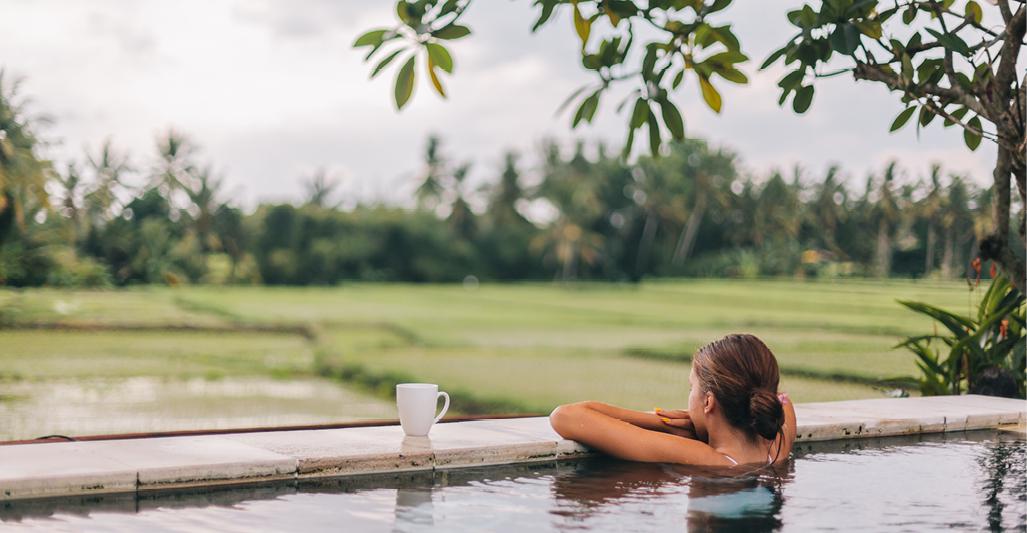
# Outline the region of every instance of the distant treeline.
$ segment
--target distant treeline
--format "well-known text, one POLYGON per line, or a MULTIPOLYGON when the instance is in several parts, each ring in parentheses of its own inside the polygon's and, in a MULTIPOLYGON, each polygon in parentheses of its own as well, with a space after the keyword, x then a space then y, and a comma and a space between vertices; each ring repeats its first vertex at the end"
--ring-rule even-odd
POLYGON ((537 164, 526 170, 515 153, 504 154, 504 168, 482 186, 468 183, 469 164, 455 164, 446 157, 438 137, 428 138, 413 209, 367 203, 341 210, 338 183, 322 171, 303 179, 307 196, 301 204, 264 204, 249 213, 232 204, 210 164, 199 159, 197 145, 172 130, 158 137, 155 155, 133 159, 107 142, 78 161, 57 164, 42 157, 32 121, 0 73, 0 285, 100 286, 155 283, 332 284, 347 280, 434 282, 439 281, 553 279, 639 280, 647 276, 755 277, 760 276, 961 276, 990 224, 991 193, 964 176, 945 174, 938 165, 909 177, 893 163, 870 175, 853 191, 837 166, 816 177, 796 170, 786 175, 750 176, 740 171, 736 154, 695 139, 669 144, 660 158, 641 157, 630 165, 601 145, 564 150, 552 141, 544 144, 537 164))
POLYGON ((45 172, 46 203, 28 194, 0 227, 0 280, 7 285, 103 286, 142 283, 198 283, 331 284, 347 280, 435 282, 466 280, 574 279, 637 280, 647 276, 961 276, 990 220, 990 195, 964 177, 944 174, 937 165, 919 179, 901 178, 894 163, 867 177, 859 192, 846 188, 836 167, 819 176, 773 173, 760 179, 739 173, 735 155, 696 139, 671 144, 661 158, 643 157, 629 165, 599 146, 590 153, 582 144, 568 154, 552 142, 545 145, 533 180, 524 180, 515 153, 505 154, 505 169, 485 186, 471 189, 466 182, 469 165, 452 166, 444 156, 438 138, 429 138, 414 209, 365 204, 344 211, 336 206, 336 183, 322 172, 306 179, 307 199, 301 204, 262 204, 249 214, 227 202, 218 178, 196 159, 196 147, 180 135, 170 131, 158 140, 156 154, 142 172, 108 143, 83 161, 45 172), (128 177, 145 183, 129 187, 128 177))

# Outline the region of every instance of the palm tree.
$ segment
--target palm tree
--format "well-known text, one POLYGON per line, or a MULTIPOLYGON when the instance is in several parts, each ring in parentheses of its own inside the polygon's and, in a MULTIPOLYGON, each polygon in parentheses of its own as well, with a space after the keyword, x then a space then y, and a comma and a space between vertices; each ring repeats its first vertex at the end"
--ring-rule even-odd
POLYGON ((303 181, 304 188, 306 192, 306 204, 320 208, 327 208, 334 209, 338 207, 338 202, 330 202, 331 197, 333 196, 339 185, 338 181, 328 175, 327 171, 323 168, 320 168, 303 181))
POLYGON ((149 187, 156 188, 169 199, 179 191, 192 189, 195 185, 193 178, 197 169, 194 159, 197 148, 185 135, 170 129, 157 138, 157 145, 158 159, 151 172, 149 187))
POLYGON ((123 176, 131 170, 127 156, 122 154, 115 150, 110 139, 106 139, 96 155, 87 154, 87 163, 93 174, 93 178, 84 197, 84 204, 86 212, 87 222, 90 228, 98 228, 103 226, 109 218, 113 215, 118 203, 118 194, 123 188, 123 176))
POLYGON ((454 198, 450 208, 450 213, 447 219, 456 234, 466 240, 473 239, 476 229, 475 215, 471 209, 464 190, 466 178, 471 167, 471 163, 465 163, 455 170, 452 177, 451 194, 454 198))
POLYGON ((941 180, 941 167, 937 164, 932 164, 930 172, 930 187, 926 196, 920 203, 919 215, 926 225, 925 257, 924 274, 928 275, 935 269, 935 252, 937 237, 937 226, 936 217, 942 212, 943 204, 941 180))
POLYGON ((442 203, 442 196, 445 190, 445 162, 441 155, 441 139, 435 134, 429 136, 425 152, 425 168, 422 180, 415 193, 419 208, 434 211, 442 203))
POLYGON ((543 178, 532 196, 548 201, 559 213, 556 220, 542 233, 533 240, 532 247, 543 250, 561 266, 560 278, 566 280, 577 278, 582 267, 594 265, 602 254, 604 237, 594 230, 597 221, 605 215, 605 208, 598 194, 598 188, 602 178, 595 171, 595 165, 585 157, 582 143, 578 143, 570 160, 563 160, 558 145, 547 141, 543 146, 543 178))
POLYGON ((213 230, 214 216, 220 205, 218 197, 223 184, 223 178, 214 176, 212 170, 209 166, 196 171, 193 181, 194 185, 185 191, 191 204, 190 208, 193 220, 193 228, 200 246, 201 253, 206 254, 221 247, 213 230))
POLYGON ((877 190, 877 198, 873 210, 874 215, 878 222, 877 227, 877 234, 874 259, 874 273, 880 277, 886 277, 890 275, 893 250, 893 233, 899 220, 899 206, 894 192, 897 162, 892 161, 887 165, 880 184, 877 190))
POLYGON ((641 158, 634 170, 633 194, 636 204, 642 215, 643 225, 639 240, 635 264, 636 277, 641 277, 647 272, 654 245, 660 225, 665 222, 670 226, 676 226, 684 221, 686 210, 680 174, 676 168, 670 168, 665 161, 641 158))
POLYGON ((559 278, 564 281, 572 280, 577 278, 581 265, 591 265, 595 263, 601 254, 603 237, 597 233, 586 230, 571 220, 567 216, 561 215, 545 232, 537 236, 532 243, 532 247, 538 250, 542 250, 546 256, 554 259, 560 266, 559 278))
POLYGON ((77 243, 80 236, 80 229, 81 224, 79 203, 80 189, 83 182, 82 177, 77 165, 73 162, 67 164, 66 171, 64 174, 56 173, 56 179, 61 188, 61 205, 64 216, 68 219, 70 224, 69 237, 68 239, 70 243, 77 243))
POLYGON ((523 224, 528 222, 518 211, 516 205, 526 195, 520 184, 520 174, 517 168, 518 153, 509 150, 504 156, 504 168, 498 181, 489 194, 488 212, 495 225, 504 225, 523 224))
POLYGON ((844 257, 847 255, 838 243, 836 235, 845 216, 845 205, 847 194, 843 183, 837 179, 840 168, 836 165, 832 165, 828 169, 823 182, 819 185, 816 196, 811 207, 811 216, 815 229, 815 233, 822 242, 824 247, 840 257, 844 257))
POLYGON ((946 207, 941 218, 941 222, 945 237, 941 267, 943 277, 950 278, 954 275, 958 264, 964 264, 963 255, 960 251, 973 237, 974 221, 969 206, 971 194, 965 181, 959 176, 953 175, 947 191, 946 207))
POLYGON ((799 211, 800 204, 797 192, 799 173, 796 169, 792 185, 787 183, 780 172, 773 172, 770 178, 759 191, 758 207, 756 219, 756 224, 762 228, 757 246, 762 246, 764 237, 768 236, 777 241, 784 239, 793 240, 798 236, 800 224, 799 211))
POLYGON ((679 234, 672 259, 673 266, 681 266, 692 251, 702 220, 711 204, 715 208, 722 208, 727 200, 724 194, 724 184, 733 180, 736 175, 734 155, 724 150, 710 151, 705 142, 700 140, 689 140, 671 145, 672 154, 677 154, 683 179, 691 181, 693 198, 686 223, 679 234))
POLYGON ((14 227, 24 224, 25 216, 31 205, 49 208, 49 198, 45 187, 53 171, 50 162, 39 157, 36 152, 38 141, 31 127, 31 119, 27 114, 24 102, 18 98, 19 81, 7 82, 4 71, 0 68, 0 247, 4 244, 5 238, 14 227))

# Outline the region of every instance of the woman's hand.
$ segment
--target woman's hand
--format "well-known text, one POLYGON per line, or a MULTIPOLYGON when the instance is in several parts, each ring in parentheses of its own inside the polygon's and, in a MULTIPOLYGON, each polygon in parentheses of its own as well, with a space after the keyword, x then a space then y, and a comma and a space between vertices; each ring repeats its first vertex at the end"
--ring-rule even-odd
POLYGON ((659 408, 655 408, 654 413, 659 416, 663 425, 662 430, 675 435, 687 438, 696 439, 693 423, 687 410, 664 410, 659 408))

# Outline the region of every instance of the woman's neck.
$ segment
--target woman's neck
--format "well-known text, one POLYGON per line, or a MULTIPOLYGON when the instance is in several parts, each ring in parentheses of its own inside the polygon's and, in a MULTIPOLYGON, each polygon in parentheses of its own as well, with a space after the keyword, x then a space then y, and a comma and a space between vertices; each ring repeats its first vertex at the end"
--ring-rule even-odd
POLYGON ((720 453, 728 455, 735 459, 739 459, 738 455, 747 456, 750 452, 759 447, 752 443, 742 431, 734 427, 722 420, 711 421, 708 430, 708 443, 711 448, 720 453))

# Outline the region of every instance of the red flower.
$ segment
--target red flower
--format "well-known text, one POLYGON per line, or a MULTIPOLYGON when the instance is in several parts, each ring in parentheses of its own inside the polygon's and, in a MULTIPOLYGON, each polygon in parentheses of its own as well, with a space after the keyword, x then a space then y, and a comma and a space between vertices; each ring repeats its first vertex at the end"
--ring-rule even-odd
POLYGON ((1000 323, 999 335, 1000 339, 1006 338, 1008 334, 1008 328, 1009 320, 1004 318, 1000 323))
POLYGON ((997 273, 997 267, 995 263, 991 261, 990 270, 990 276, 991 278, 995 278, 997 273))

